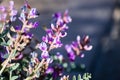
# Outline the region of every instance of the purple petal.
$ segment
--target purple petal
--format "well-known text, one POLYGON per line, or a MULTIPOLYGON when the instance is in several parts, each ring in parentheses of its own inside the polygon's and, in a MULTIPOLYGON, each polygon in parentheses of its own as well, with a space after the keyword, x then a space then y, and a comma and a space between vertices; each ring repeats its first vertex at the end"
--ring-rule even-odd
POLYGON ((80 57, 83 58, 84 58, 85 54, 82 54, 81 52, 80 57))
POLYGON ((31 16, 37 16, 36 13, 37 15, 37 11, 36 8, 32 8, 30 11, 29 15, 31 16))
POLYGON ((39 45, 39 49, 42 51, 46 51, 47 49, 47 44, 45 42, 41 42, 39 45))
POLYGON ((0 11, 5 12, 6 8, 4 6, 0 6, 0 11))
POLYGON ((61 13, 59 12, 57 13, 56 13, 52 16, 55 18, 60 18, 61 17, 61 13))
POLYGON ((73 48, 69 45, 65 45, 65 48, 68 53, 73 52, 72 49, 73 48))
POLYGON ((67 36, 67 33, 66 32, 62 32, 61 31, 60 36, 63 37, 67 36))
POLYGON ((71 61, 74 61, 76 56, 73 52, 69 53, 68 52, 68 56, 71 61))
POLYGON ((78 43, 73 41, 72 43, 72 47, 77 48, 78 47, 78 43))
POLYGON ((39 24, 39 22, 35 22, 34 21, 33 28, 37 28, 39 24))
POLYGON ((33 34, 31 33, 25 33, 25 35, 26 37, 31 39, 33 36, 33 34))
POLYGON ((48 36, 43 36, 42 39, 42 41, 48 43, 48 36))
POLYGON ((50 74, 54 72, 54 69, 50 67, 46 70, 46 74, 50 74))
POLYGON ((84 50, 90 51, 93 47, 92 45, 88 46, 89 45, 85 45, 84 48, 84 50))
POLYGON ((63 21, 64 19, 65 23, 68 23, 72 21, 72 19, 68 14, 68 10, 66 10, 64 14, 63 21))
POLYGON ((16 19, 16 17, 15 16, 11 16, 10 19, 11 21, 15 21, 16 19))
POLYGON ((49 58, 49 55, 47 51, 43 51, 41 54, 41 57, 47 59, 45 58, 49 58))
POLYGON ((9 2, 10 6, 9 5, 10 10, 12 10, 14 6, 14 1, 11 1, 9 2))
POLYGON ((18 25, 20 26, 16 26, 14 27, 15 29, 16 30, 21 30, 22 28, 22 26, 18 25))
POLYGON ((21 12, 19 19, 22 21, 25 21, 26 20, 26 16, 24 12, 21 12))
POLYGON ((18 15, 17 14, 17 10, 12 10, 10 14, 12 16, 18 15))

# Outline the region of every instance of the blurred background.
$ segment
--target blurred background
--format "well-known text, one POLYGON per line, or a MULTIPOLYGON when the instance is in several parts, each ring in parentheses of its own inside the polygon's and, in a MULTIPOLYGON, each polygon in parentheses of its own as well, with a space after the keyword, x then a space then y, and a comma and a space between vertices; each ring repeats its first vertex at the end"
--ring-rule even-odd
MULTIPOLYGON (((85 70, 82 72, 88 72, 92 74, 92 80, 120 80, 120 0, 29 0, 30 5, 33 7, 37 8, 37 9, 40 13, 40 17, 39 17, 35 20, 39 20, 40 22, 40 27, 36 29, 35 29, 31 32, 34 32, 37 39, 41 40, 41 37, 46 34, 45 33, 42 27, 43 25, 47 25, 45 26, 49 27, 52 19, 52 14, 56 12, 63 12, 67 9, 68 9, 73 21, 69 25, 68 35, 64 40, 63 38, 63 42, 67 44, 75 40, 77 35, 80 35, 81 37, 85 35, 89 35, 91 39, 91 43, 93 46, 93 47, 92 51, 88 52, 85 53, 85 57, 81 59, 76 59, 76 63, 79 64, 85 64, 85 70)), ((20 6, 24 3, 24 0, 14 0, 16 8, 20 10, 20 6)), ((7 5, 7 4, 9 0, 1 0, 1 5, 7 5)), ((77 70, 79 71, 73 71, 73 74, 82 73, 81 70, 77 70)), ((61 48, 61 53, 66 54, 66 52, 62 49, 61 48)))

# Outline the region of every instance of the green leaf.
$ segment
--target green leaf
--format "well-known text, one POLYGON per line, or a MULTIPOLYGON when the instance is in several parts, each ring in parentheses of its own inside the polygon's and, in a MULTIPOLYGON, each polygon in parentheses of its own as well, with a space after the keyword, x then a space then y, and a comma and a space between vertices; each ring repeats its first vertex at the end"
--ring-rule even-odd
POLYGON ((6 44, 9 45, 11 45, 12 41, 10 40, 8 40, 6 44))
POLYGON ((11 80, 16 80, 18 77, 19 76, 12 76, 11 80))
POLYGON ((73 62, 71 62, 70 65, 72 69, 75 69, 76 67, 75 63, 73 62))
POLYGON ((76 80, 76 76, 74 75, 72 79, 72 80, 76 80))
POLYGON ((84 79, 81 79, 81 75, 79 73, 78 78, 78 80, 82 80, 84 79))
POLYGON ((3 38, 0 38, 0 45, 4 46, 8 46, 8 45, 3 38))
POLYGON ((68 67, 68 64, 67 63, 63 63, 63 67, 66 68, 68 67))
POLYGON ((8 46, 7 43, 3 42, 1 43, 0 44, 0 45, 4 46, 8 46))
POLYGON ((20 64, 18 63, 17 63, 13 66, 12 67, 12 71, 17 69, 18 68, 20 64))
POLYGON ((16 53, 16 50, 14 50, 12 56, 13 57, 15 57, 16 53))
POLYGON ((36 73, 36 74, 37 79, 40 75, 40 72, 38 70, 36 73))
POLYGON ((83 75, 83 79, 86 80, 90 80, 91 76, 91 74, 90 73, 86 73, 83 75))
POLYGON ((50 80, 53 80, 53 78, 50 78, 50 80))

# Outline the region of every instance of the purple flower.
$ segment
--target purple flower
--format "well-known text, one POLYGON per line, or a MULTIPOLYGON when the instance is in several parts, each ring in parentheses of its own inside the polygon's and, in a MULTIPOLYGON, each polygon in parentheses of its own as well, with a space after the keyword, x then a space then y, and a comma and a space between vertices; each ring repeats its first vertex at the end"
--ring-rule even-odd
POLYGON ((49 37, 52 38, 54 34, 52 30, 53 29, 46 29, 46 31, 49 37))
POLYGON ((68 29, 67 23, 68 23, 71 21, 65 22, 64 21, 65 16, 66 18, 69 17, 67 12, 66 11, 64 15, 63 15, 60 13, 55 13, 53 16, 55 19, 54 25, 52 22, 51 24, 51 28, 49 29, 45 28, 45 29, 47 33, 47 35, 42 37, 42 40, 50 45, 50 49, 49 50, 60 47, 64 44, 61 43, 61 38, 66 36, 67 34, 66 30, 68 29))
POLYGON ((57 31, 56 26, 55 28, 54 24, 51 24, 51 28, 53 31, 57 31))
POLYGON ((83 58, 84 58, 85 54, 82 54, 81 52, 80 57, 83 58))
POLYGON ((49 58, 49 54, 48 51, 44 51, 41 53, 41 57, 46 59, 49 58))
POLYGON ((61 32, 60 35, 60 37, 64 37, 67 36, 67 32, 61 32))
POLYGON ((35 17, 33 18, 37 17, 36 13, 37 15, 37 11, 36 8, 32 8, 30 11, 29 15, 32 17, 35 17))
POLYGON ((59 37, 58 36, 55 40, 54 38, 54 44, 55 42, 54 46, 57 48, 62 46, 63 44, 61 42, 59 37))
POLYGON ((39 22, 35 22, 34 21, 33 28, 37 28, 39 24, 39 22))
POLYGON ((62 26, 64 23, 63 19, 62 18, 58 18, 56 22, 56 25, 62 26))
POLYGON ((11 16, 10 19, 10 21, 15 21, 16 19, 16 17, 15 16, 11 16))
POLYGON ((35 52, 31 52, 30 54, 32 58, 36 58, 37 57, 37 53, 35 52))
POLYGON ((65 45, 65 48, 68 53, 73 52, 71 45, 65 45))
POLYGON ((23 53, 19 52, 17 56, 16 56, 14 60, 19 60, 23 58, 23 53))
POLYGON ((3 13, 5 14, 0 14, 0 21, 5 21, 7 16, 7 13, 3 13))
POLYGON ((68 10, 66 10, 64 14, 63 19, 65 23, 68 23, 72 21, 71 17, 68 15, 68 10))
POLYGON ((78 34, 77 39, 77 43, 80 43, 80 36, 78 34))
POLYGON ((68 56, 71 61, 74 61, 76 56, 74 53, 75 52, 70 52, 69 51, 68 56))
POLYGON ((55 70, 51 67, 50 67, 46 70, 46 74, 52 74, 54 71, 55 70))
POLYGON ((78 37, 77 35, 77 40, 72 42, 72 44, 70 45, 66 45, 65 48, 68 54, 68 58, 69 56, 70 60, 73 60, 71 61, 75 60, 75 58, 78 54, 82 59, 84 56, 85 55, 80 52, 84 51, 90 51, 91 50, 93 46, 91 45, 89 45, 89 36, 85 36, 82 40, 79 35, 78 37))
POLYGON ((72 47, 74 48, 78 48, 78 43, 74 41, 72 43, 72 47))
POLYGON ((85 45, 84 48, 86 51, 90 51, 93 47, 92 45, 85 45))
POLYGON ((53 13, 53 17, 58 19, 59 18, 63 17, 61 16, 63 15, 59 12, 54 14, 53 13))
POLYGON ((38 48, 42 51, 47 51, 47 44, 44 42, 40 42, 42 43, 38 44, 38 48))
POLYGON ((31 57, 31 61, 29 62, 30 64, 29 65, 30 67, 34 67, 35 65, 35 64, 39 63, 38 57, 38 53, 34 52, 32 52, 30 53, 31 57))
POLYGON ((10 1, 9 3, 10 7, 9 5, 10 10, 13 10, 14 5, 14 1, 10 1))
POLYGON ((54 17, 56 21, 55 20, 57 26, 58 24, 60 26, 61 24, 61 26, 68 23, 72 21, 71 17, 68 15, 68 11, 67 9, 64 13, 64 15, 63 15, 60 13, 56 13, 52 16, 54 17))
POLYGON ((17 14, 17 10, 12 10, 10 14, 12 16, 18 15, 17 14))
POLYGON ((5 12, 6 8, 4 6, 0 6, 0 11, 5 12))
POLYGON ((65 48, 68 54, 69 59, 72 61, 74 61, 76 56, 75 55, 74 51, 72 49, 71 45, 66 45, 65 48))
POLYGON ((46 62, 49 64, 53 62, 53 59, 49 57, 47 59, 46 57, 46 62))
POLYGON ((88 51, 89 51, 94 47, 91 45, 89 45, 90 41, 88 34, 87 36, 85 36, 81 42, 82 49, 88 51))
POLYGON ((64 31, 68 29, 68 26, 65 24, 64 24, 60 27, 61 31, 64 31))
POLYGON ((42 41, 48 43, 48 36, 47 35, 42 37, 42 41))
POLYGON ((20 14, 19 20, 20 19, 21 21, 25 21, 26 20, 26 16, 24 12, 22 11, 20 14))
POLYGON ((33 34, 31 33, 26 33, 23 35, 27 36, 25 37, 31 39, 33 36, 33 34))
POLYGON ((19 25, 14 27, 16 31, 17 30, 21 30, 22 28, 23 27, 19 25))

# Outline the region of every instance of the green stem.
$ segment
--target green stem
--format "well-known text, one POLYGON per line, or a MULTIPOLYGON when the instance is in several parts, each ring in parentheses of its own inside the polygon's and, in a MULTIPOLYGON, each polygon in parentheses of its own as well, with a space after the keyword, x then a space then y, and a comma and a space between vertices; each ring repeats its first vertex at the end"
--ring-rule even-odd
POLYGON ((11 80, 12 75, 12 71, 10 71, 10 73, 9 80, 11 80))
POLYGON ((43 64, 45 60, 46 59, 42 59, 42 60, 38 66, 33 72, 36 73, 43 64))
POLYGON ((33 79, 33 77, 28 77, 24 80, 29 80, 33 79))
POLYGON ((12 51, 9 56, 3 63, 4 63, 2 69, 0 71, 0 76, 6 67, 8 63, 11 59, 11 58, 16 51, 16 47, 15 50, 12 51))
POLYGON ((5 63, 0 71, 0 76, 6 67, 8 63, 9 62, 12 55, 11 53, 8 58, 5 62, 5 63))
POLYGON ((24 80, 29 80, 33 79, 33 75, 35 74, 36 74, 36 73, 43 64, 45 60, 46 59, 42 59, 42 60, 37 67, 33 72, 34 74, 31 76, 28 77, 24 80))

